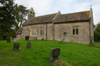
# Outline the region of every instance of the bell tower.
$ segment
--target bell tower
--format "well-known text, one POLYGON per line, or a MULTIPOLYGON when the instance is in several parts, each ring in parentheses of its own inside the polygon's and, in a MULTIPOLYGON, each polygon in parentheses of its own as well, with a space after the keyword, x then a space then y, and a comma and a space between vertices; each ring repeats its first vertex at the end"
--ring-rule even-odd
POLYGON ((35 13, 32 7, 31 8, 28 12, 28 20, 32 18, 33 17, 35 17, 35 13))

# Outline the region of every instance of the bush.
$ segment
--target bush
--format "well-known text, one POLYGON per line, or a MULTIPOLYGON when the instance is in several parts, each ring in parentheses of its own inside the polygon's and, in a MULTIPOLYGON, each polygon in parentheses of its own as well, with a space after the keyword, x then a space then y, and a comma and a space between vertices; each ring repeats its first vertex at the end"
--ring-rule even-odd
POLYGON ((29 40, 29 36, 25 36, 25 40, 29 40))
POLYGON ((60 60, 55 60, 57 61, 53 61, 55 62, 51 65, 54 66, 72 66, 72 65, 64 61, 60 60))

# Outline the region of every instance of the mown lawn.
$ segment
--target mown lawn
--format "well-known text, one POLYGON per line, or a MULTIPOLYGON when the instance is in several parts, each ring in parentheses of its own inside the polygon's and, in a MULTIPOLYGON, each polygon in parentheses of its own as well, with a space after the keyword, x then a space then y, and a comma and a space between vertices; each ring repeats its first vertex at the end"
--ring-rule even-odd
MULTIPOLYGON (((51 66, 51 64, 49 62, 50 50, 53 48, 60 48, 61 50, 61 54, 60 59, 66 62, 67 62, 73 66, 100 66, 100 48, 97 48, 89 46, 85 44, 74 43, 68 42, 63 42, 60 44, 59 45, 59 41, 38 41, 40 40, 36 41, 32 40, 27 41, 21 40, 19 40, 15 42, 20 43, 20 46, 21 50, 13 51, 13 47, 14 41, 11 41, 11 43, 7 43, 6 41, 0 41, 0 66, 51 66), (31 42, 32 44, 32 48, 26 49, 27 43, 27 42, 31 42)), ((100 43, 94 43, 99 46, 100 46, 100 43)))

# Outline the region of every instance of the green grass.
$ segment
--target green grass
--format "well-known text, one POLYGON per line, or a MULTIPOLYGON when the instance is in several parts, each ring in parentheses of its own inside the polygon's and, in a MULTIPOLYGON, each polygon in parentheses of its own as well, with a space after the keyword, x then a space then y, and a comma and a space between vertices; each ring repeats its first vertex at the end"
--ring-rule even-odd
MULTIPOLYGON (((26 49, 26 45, 28 41, 21 40, 17 40, 19 41, 15 41, 21 44, 20 45, 21 50, 13 51, 13 47, 14 41, 11 41, 11 43, 7 43, 6 41, 0 41, 0 66, 15 66, 13 65, 18 66, 51 66, 51 64, 49 62, 50 50, 53 48, 60 48, 61 50, 61 54, 60 59, 67 63, 71 64, 73 66, 100 66, 100 48, 92 47, 85 44, 74 43, 68 42, 63 42, 60 44, 59 45, 59 41, 39 41, 29 40, 32 44, 32 48, 26 49)), ((94 43, 99 46, 100 46, 100 43, 94 43)))

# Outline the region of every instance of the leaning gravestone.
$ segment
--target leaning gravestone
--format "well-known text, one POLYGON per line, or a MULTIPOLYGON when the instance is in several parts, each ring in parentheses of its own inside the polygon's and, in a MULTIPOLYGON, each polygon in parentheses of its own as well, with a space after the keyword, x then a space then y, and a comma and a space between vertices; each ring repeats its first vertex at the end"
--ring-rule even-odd
POLYGON ((13 50, 18 50, 20 45, 19 43, 14 43, 13 50))
POLYGON ((56 60, 60 59, 60 49, 58 48, 55 48, 51 49, 50 55, 50 59, 49 62, 52 63, 56 60))
POLYGON ((10 43, 11 39, 10 41, 10 37, 7 38, 7 43, 10 43))
POLYGON ((27 49, 31 47, 31 42, 27 42, 27 49))

